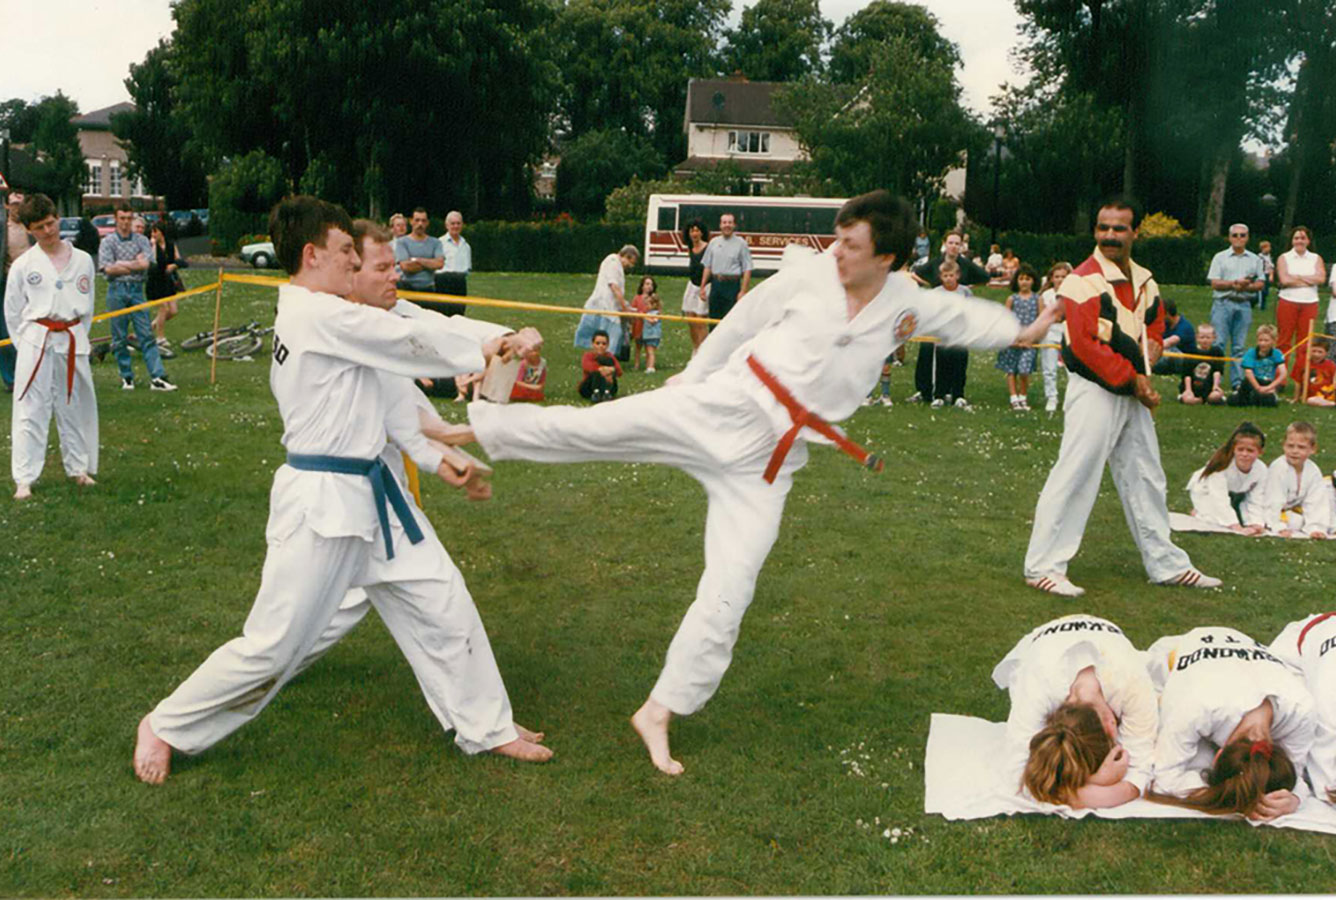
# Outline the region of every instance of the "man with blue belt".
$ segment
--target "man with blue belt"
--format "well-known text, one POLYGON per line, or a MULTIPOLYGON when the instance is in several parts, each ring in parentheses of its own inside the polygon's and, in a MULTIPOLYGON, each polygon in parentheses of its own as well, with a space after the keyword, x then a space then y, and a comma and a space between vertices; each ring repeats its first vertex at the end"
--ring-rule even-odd
MULTIPOLYGON (((116 230, 102 239, 98 255, 98 268, 107 277, 106 309, 112 312, 145 303, 144 284, 155 251, 147 237, 133 231, 135 215, 128 203, 122 202, 115 211, 116 230)), ((134 374, 127 342, 129 325, 133 324, 138 345, 150 377, 151 391, 175 391, 178 387, 169 380, 162 364, 149 312, 145 309, 111 319, 111 348, 115 357, 124 390, 134 390, 134 374)))
POLYGON ((735 234, 735 216, 731 213, 723 213, 720 218, 719 234, 711 239, 702 258, 704 269, 701 284, 701 299, 708 302, 710 318, 722 319, 747 292, 749 288, 753 265, 748 243, 745 239, 735 234))
POLYGON ((1220 345, 1233 360, 1229 365, 1230 388, 1237 391, 1243 379, 1240 360, 1246 349, 1252 317, 1252 306, 1265 284, 1264 264, 1261 258, 1247 249, 1249 231, 1246 225, 1239 223, 1230 226, 1228 231, 1230 247, 1217 253, 1210 264, 1207 278, 1212 288, 1213 301, 1210 316, 1220 345))
MULTIPOLYGON (((279 260, 292 279, 280 288, 269 380, 283 420, 288 463, 276 471, 266 534, 268 544, 260 588, 241 636, 225 643, 139 724, 133 763, 137 777, 148 783, 162 783, 169 773, 171 752, 200 753, 254 718, 301 668, 334 618, 350 587, 375 586, 409 607, 415 607, 414 581, 383 584, 374 575, 376 559, 391 560, 427 539, 392 476, 387 477, 381 455, 391 399, 382 386, 383 375, 448 377, 485 368, 487 354, 517 350, 499 338, 485 344, 439 317, 407 319, 346 301, 358 262, 349 217, 341 208, 309 196, 283 200, 270 215, 270 230, 279 260)), ((522 735, 508 717, 496 716, 497 727, 462 748, 469 753, 488 751, 537 762, 551 753, 522 735)), ((437 475, 458 487, 473 480, 472 466, 458 472, 436 452, 437 475)))

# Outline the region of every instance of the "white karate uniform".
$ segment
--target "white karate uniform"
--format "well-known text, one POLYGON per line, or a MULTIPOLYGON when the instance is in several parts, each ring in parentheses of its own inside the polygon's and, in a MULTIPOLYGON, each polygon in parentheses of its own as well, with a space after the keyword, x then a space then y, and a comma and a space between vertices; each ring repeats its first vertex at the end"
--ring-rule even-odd
POLYGON ((1227 528, 1240 525, 1263 525, 1266 521, 1265 495, 1268 468, 1258 459, 1247 473, 1240 472, 1232 459, 1226 468, 1203 478, 1204 467, 1195 471, 1186 485, 1192 504, 1194 516, 1205 522, 1227 528), (1230 494, 1246 494, 1236 514, 1230 494))
MULTIPOLYGON (((283 685, 302 668, 338 613, 350 587, 364 588, 409 657, 433 712, 456 728, 456 741, 467 753, 479 752, 516 739, 509 704, 481 625, 458 572, 420 511, 408 504, 425 537, 411 545, 392 509, 389 514, 395 558, 387 558, 369 479, 364 476, 299 470, 285 464, 276 471, 266 532, 268 548, 259 591, 241 636, 223 645, 150 714, 152 731, 174 748, 190 754, 204 750, 256 716, 283 685)), ((285 425, 283 442, 288 452, 372 459, 383 451, 387 427, 403 439, 408 420, 417 431, 416 413, 391 375, 445 377, 484 368, 474 320, 466 329, 438 315, 411 320, 293 285, 280 286, 270 383, 285 425)), ((423 444, 413 452, 424 467, 436 468, 441 458, 423 444)))
MULTIPOLYGON (((1056 403, 1059 397, 1058 384, 1058 372, 1060 360, 1060 351, 1057 346, 1040 348, 1039 352, 1045 401, 1056 403)), ((1057 345, 1061 343, 1063 332, 1062 324, 1053 324, 1048 330, 1041 343, 1057 345)), ((1049 288, 1041 293, 1041 310, 1059 303, 1056 288, 1049 288)))
POLYGON ((1309 458, 1298 473, 1282 455, 1269 465, 1265 493, 1265 524, 1272 533, 1287 530, 1303 534, 1330 532, 1332 525, 1332 500, 1328 482, 1316 464, 1309 458))
POLYGON ((469 417, 481 445, 495 459, 523 459, 541 462, 610 461, 661 463, 677 467, 698 480, 706 490, 705 566, 694 601, 670 645, 665 666, 650 696, 679 716, 696 711, 713 695, 729 664, 742 617, 752 599, 756 578, 776 537, 792 476, 806 461, 805 440, 825 440, 805 429, 770 484, 762 478, 779 436, 791 428, 790 415, 746 364, 753 354, 802 405, 828 421, 840 421, 855 411, 879 376, 884 359, 915 332, 936 335, 953 344, 995 348, 1012 344, 1021 326, 1001 304, 920 291, 906 274, 892 274, 879 294, 851 321, 833 257, 828 253, 788 266, 747 294, 711 334, 674 385, 585 408, 470 404, 469 417))
MULTIPOLYGON (((1307 776, 1315 795, 1327 802, 1332 802, 1328 792, 1336 788, 1336 651, 1336 615, 1317 622, 1303 636, 1302 648, 1297 639, 1318 615, 1310 615, 1286 626, 1269 647, 1272 652, 1300 669, 1314 704, 1316 719, 1314 740, 1306 761, 1307 776)), ((1296 767, 1304 764, 1295 760, 1296 767)))
POLYGON ((1129 767, 1124 779, 1143 792, 1149 779, 1158 721, 1157 696, 1141 655, 1115 623, 1087 614, 1072 614, 1041 625, 1028 633, 992 671, 995 685, 1010 692, 1011 706, 1006 729, 1006 755, 1002 762, 1002 783, 1019 791, 1032 737, 1046 726, 1047 717, 1067 700, 1073 682, 1082 669, 1093 666, 1105 699, 1118 719, 1118 741, 1128 753, 1129 767))
POLYGON ((1153 778, 1156 791, 1181 796, 1205 786, 1201 762, 1226 742, 1245 714, 1270 698, 1274 712, 1271 728, 1272 744, 1282 747, 1299 770, 1313 742, 1315 719, 1312 701, 1297 671, 1261 644, 1236 629, 1214 626, 1196 628, 1184 634, 1167 636, 1156 641, 1145 653, 1152 680, 1160 690, 1160 729, 1155 748, 1153 778))
POLYGON ((11 429, 12 475, 16 484, 29 485, 36 481, 44 468, 49 427, 54 412, 65 471, 70 477, 97 474, 99 444, 97 406, 89 360, 88 326, 94 311, 94 264, 89 254, 73 247, 67 265, 57 273, 48 254, 39 246, 33 245, 12 264, 6 284, 4 318, 17 353, 11 429), (38 319, 71 321, 77 317, 81 321, 66 332, 50 331, 38 319), (68 362, 71 351, 75 356, 73 391, 68 392, 68 362), (70 351, 70 335, 75 343, 70 351))

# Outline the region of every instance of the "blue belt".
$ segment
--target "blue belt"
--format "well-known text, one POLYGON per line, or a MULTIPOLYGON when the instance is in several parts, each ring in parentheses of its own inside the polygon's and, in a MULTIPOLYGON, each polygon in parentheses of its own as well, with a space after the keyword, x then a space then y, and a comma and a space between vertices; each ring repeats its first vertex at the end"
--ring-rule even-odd
POLYGON ((288 465, 298 470, 367 476, 370 480, 380 526, 385 542, 388 560, 394 558, 392 534, 390 530, 387 505, 393 508, 403 527, 406 535, 413 545, 421 542, 424 536, 396 481, 380 458, 369 460, 349 457, 297 454, 289 453, 286 460, 288 465))

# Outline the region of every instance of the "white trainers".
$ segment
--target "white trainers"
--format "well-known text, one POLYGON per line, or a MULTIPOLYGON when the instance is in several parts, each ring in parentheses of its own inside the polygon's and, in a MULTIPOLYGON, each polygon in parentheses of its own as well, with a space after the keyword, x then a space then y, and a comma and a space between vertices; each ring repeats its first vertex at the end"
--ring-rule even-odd
POLYGON ((646 374, 655 374, 657 369, 653 367, 649 367, 644 370, 646 374))
POLYGON ((1208 576, 1194 568, 1190 568, 1174 578, 1157 583, 1161 586, 1178 586, 1208 589, 1220 588, 1223 583, 1221 579, 1208 576))
POLYGON ((1048 413, 1053 413, 1057 411, 1057 401, 1055 398, 1047 400, 1045 407, 1045 411, 1048 413))
POLYGON ((150 387, 151 391, 159 391, 168 392, 177 390, 177 386, 164 377, 156 377, 151 380, 150 387))
POLYGON ((909 403, 917 403, 924 402, 924 398, 921 392, 916 392, 909 397, 908 396, 904 402, 909 403))
POLYGON ((888 408, 893 407, 893 401, 889 395, 882 395, 879 401, 883 407, 887 407, 888 408))
POLYGON ((876 402, 874 397, 871 394, 862 401, 861 405, 865 407, 870 407, 876 402))
POLYGON ((945 405, 945 401, 941 398, 936 398, 930 402, 930 407, 934 409, 940 409, 945 405))
POLYGON ((963 396, 956 399, 954 405, 956 408, 967 411, 973 411, 973 405, 963 396))
POLYGON ((134 390, 135 386, 133 378, 122 378, 122 389, 129 391, 134 390))
POLYGON ((1026 578, 1026 584, 1039 590, 1065 597, 1073 598, 1082 596, 1086 591, 1082 588, 1075 585, 1063 575, 1049 575, 1035 578, 1026 578))

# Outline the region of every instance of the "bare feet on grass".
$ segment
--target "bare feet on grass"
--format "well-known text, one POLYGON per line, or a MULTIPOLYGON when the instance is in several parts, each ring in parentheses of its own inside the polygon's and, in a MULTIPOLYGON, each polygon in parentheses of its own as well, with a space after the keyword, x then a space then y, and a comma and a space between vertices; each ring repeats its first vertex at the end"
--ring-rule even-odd
POLYGON ((517 723, 513 723, 521 739, 531 743, 542 743, 545 738, 545 733, 532 731, 517 723))
MULTIPOLYGON (((502 745, 492 748, 489 752, 498 755, 507 757, 526 762, 547 762, 553 757, 553 750, 534 741, 527 740, 522 736, 521 737, 502 745)), ((517 727, 523 736, 526 731, 517 727)))
POLYGON ((650 754, 652 763, 663 773, 675 776, 683 773, 685 767, 670 756, 668 733, 671 711, 651 698, 647 700, 631 718, 631 723, 641 738, 650 754))
POLYGON ((12 499, 19 500, 25 500, 31 498, 32 492, 30 485, 24 484, 18 484, 12 499))
POLYGON ((76 485, 82 487, 88 487, 96 485, 96 481, 92 477, 85 473, 73 476, 73 480, 76 485))
POLYGON ((169 774, 172 748, 152 731, 149 721, 149 716, 145 715, 138 726, 137 739, 133 760, 135 774, 143 782, 154 785, 163 783, 169 774))

